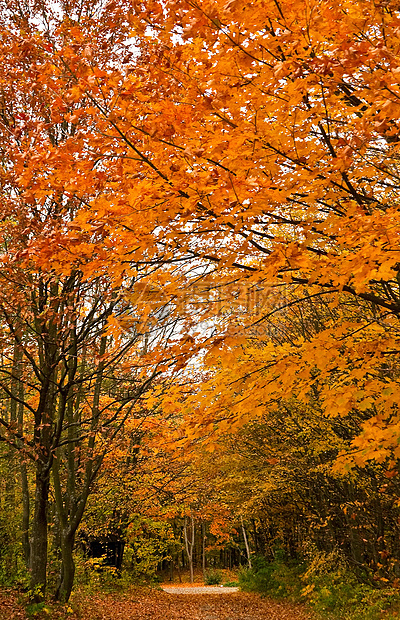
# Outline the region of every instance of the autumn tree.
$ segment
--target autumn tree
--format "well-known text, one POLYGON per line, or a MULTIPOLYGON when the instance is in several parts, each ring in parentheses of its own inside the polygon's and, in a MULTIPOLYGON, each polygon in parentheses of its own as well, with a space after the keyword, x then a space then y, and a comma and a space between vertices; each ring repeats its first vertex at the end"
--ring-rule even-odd
MULTIPOLYGON (((44 294, 49 303, 46 328, 40 309, 38 334, 49 339, 45 404, 55 401, 56 370, 51 361, 57 354, 51 330, 60 330, 52 318, 59 309, 58 277, 65 284, 78 270, 84 281, 104 277, 114 291, 139 274, 144 288, 125 291, 125 301, 135 305, 140 319, 187 316, 185 324, 169 351, 153 348, 153 362, 162 364, 166 356, 177 356, 181 365, 205 343, 225 369, 197 409, 211 424, 227 410, 226 424, 265 412, 265 405, 289 393, 307 405, 314 390, 323 386, 319 395, 322 410, 344 416, 354 409, 365 413, 357 463, 398 455, 397 368, 399 294, 398 217, 398 138, 399 12, 393 2, 309 2, 304 5, 260 0, 244 8, 239 2, 74 3, 57 8, 43 2, 33 4, 7 3, 2 34, 2 147, 6 237, 26 236, 19 251, 5 247, 5 264, 17 260, 23 268, 33 260, 35 274, 44 274, 44 294), (260 324, 277 311, 270 293, 280 288, 291 290, 283 306, 316 296, 325 297, 331 305, 353 303, 372 310, 327 322, 326 329, 258 348, 241 349, 251 325, 260 324), (260 290, 269 295, 264 308, 257 302, 255 312, 216 312, 228 297, 238 300, 260 290)), ((37 437, 42 441, 50 431, 39 423, 37 437)))
MULTIPOLYGON (((131 121, 141 104, 135 97, 131 77, 125 78, 123 102, 112 118, 126 138, 142 140, 147 146, 147 162, 142 156, 140 165, 146 178, 137 188, 138 195, 146 189, 149 178, 164 196, 163 212, 168 233, 159 228, 166 248, 176 255, 191 256, 214 267, 210 285, 222 292, 234 282, 246 290, 297 287, 296 299, 288 295, 287 304, 322 295, 332 304, 359 304, 361 311, 349 320, 332 321, 311 338, 300 337, 277 348, 272 343, 262 351, 257 365, 253 352, 244 357, 234 385, 229 376, 229 361, 221 401, 209 411, 210 419, 232 400, 237 402, 238 417, 244 397, 255 412, 287 390, 307 401, 311 389, 327 379, 321 397, 322 407, 336 415, 346 415, 354 408, 367 412, 362 435, 356 441, 359 464, 370 458, 398 457, 397 373, 390 370, 396 366, 399 301, 397 234, 398 203, 398 44, 399 12, 393 3, 310 3, 301 6, 288 3, 255 3, 245 12, 239 3, 171 2, 165 8, 158 4, 134 5, 134 24, 155 34, 145 53, 159 59, 151 78, 169 87, 169 98, 158 102, 157 113, 151 112, 152 94, 148 94, 135 127, 131 121)), ((246 324, 260 323, 277 310, 269 303, 255 318, 252 314, 246 324)), ((246 320, 237 321, 229 315, 226 327, 231 335, 244 330, 246 320)), ((238 357, 230 339, 218 343, 223 356, 238 357)))
MULTIPOLYGON (((6 402, 1 419, 1 440, 20 453, 24 498, 29 493, 25 469, 28 463, 34 472, 34 494, 29 546, 25 536, 32 599, 39 600, 44 596, 47 576, 49 490, 53 490, 57 515, 61 569, 56 598, 68 600, 74 580, 73 544, 92 484, 112 443, 128 417, 143 416, 139 401, 156 376, 173 364, 175 354, 162 352, 167 340, 176 330, 176 322, 161 303, 146 302, 146 313, 135 310, 134 295, 144 298, 139 283, 149 266, 143 240, 138 251, 126 251, 126 266, 117 261, 115 272, 108 258, 116 245, 102 224, 84 230, 73 222, 81 207, 93 200, 112 202, 113 172, 102 163, 115 160, 106 143, 102 155, 90 141, 94 112, 89 97, 70 95, 75 86, 71 67, 58 55, 63 45, 76 55, 67 38, 98 35, 98 61, 112 82, 113 65, 128 34, 124 17, 110 25, 101 5, 77 4, 61 8, 59 16, 49 5, 6 4, 1 39, 2 76, 1 97, 1 241, 2 245, 0 311, 2 330, 2 360, 0 370, 0 388, 6 402), (110 28, 114 33, 114 45, 104 53, 104 41, 108 49, 110 28), (78 130, 75 120, 88 113, 84 126, 78 130), (74 20, 82 24, 74 29, 74 20)), ((26 502, 24 514, 24 532, 28 530, 29 508, 26 502)))
MULTIPOLYGON (((309 3, 305 5, 256 2, 245 13, 239 3, 180 2, 132 4, 125 17, 131 40, 120 63, 105 65, 104 52, 91 47, 87 23, 59 25, 65 39, 52 54, 51 79, 58 89, 58 109, 73 105, 76 131, 85 133, 110 182, 111 201, 102 194, 83 202, 74 222, 74 236, 98 231, 112 239, 113 271, 124 269, 127 247, 132 258, 142 254, 141 240, 147 244, 145 261, 156 263, 162 255, 164 268, 150 273, 146 283, 171 303, 171 313, 190 308, 192 316, 186 348, 194 349, 205 335, 197 326, 214 320, 214 339, 235 334, 276 311, 271 304, 238 320, 233 313, 212 319, 218 297, 297 286, 297 299, 324 295, 332 305, 351 300, 372 305, 373 313, 331 326, 308 344, 300 340, 279 350, 271 346, 266 371, 265 352, 260 367, 243 375, 243 389, 263 403, 289 389, 305 398, 317 375, 331 377, 329 392, 322 396, 323 406, 345 416, 354 405, 370 411, 360 446, 370 456, 375 426, 381 428, 384 451, 397 453, 396 378, 378 375, 381 364, 391 364, 397 345, 397 320, 399 297, 397 240, 398 76, 399 13, 392 3, 309 3), (207 304, 203 293, 188 307, 188 296, 197 296, 199 281, 211 292, 207 304), (379 378, 371 383, 370 373, 379 378)), ((71 179, 72 162, 60 161, 58 177, 71 179)), ((106 19, 121 19, 120 7, 109 5, 106 19)), ((88 175, 79 174, 80 187, 73 185, 78 196, 88 175)), ((98 269, 108 258, 102 257, 93 262, 98 269)))

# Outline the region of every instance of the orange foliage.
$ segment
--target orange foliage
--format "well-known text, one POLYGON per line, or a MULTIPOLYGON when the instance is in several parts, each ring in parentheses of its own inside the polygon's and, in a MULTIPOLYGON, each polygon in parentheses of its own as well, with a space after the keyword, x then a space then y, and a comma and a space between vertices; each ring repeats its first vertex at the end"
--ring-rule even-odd
MULTIPOLYGON (((67 274, 78 268, 86 278, 107 273, 122 297, 134 305, 136 327, 149 331, 163 311, 182 320, 167 350, 152 346, 148 359, 165 371, 172 357, 180 369, 206 344, 208 384, 187 406, 195 409, 193 433, 211 432, 217 420, 221 428, 236 428, 287 393, 307 402, 316 395, 328 415, 346 416, 355 408, 366 413, 365 429, 354 445, 358 465, 371 458, 399 457, 398 374, 396 359, 399 345, 397 321, 400 310, 399 192, 400 98, 400 14, 394 2, 353 1, 292 3, 258 0, 245 7, 237 1, 154 2, 113 2, 97 15, 73 22, 68 14, 54 20, 47 31, 33 22, 4 23, 1 50, 3 74, 8 80, 7 97, 23 92, 25 99, 16 97, 16 112, 4 111, 2 130, 12 141, 6 155, 14 164, 2 171, 4 187, 10 182, 25 202, 16 224, 30 236, 15 255, 41 268, 67 274), (318 328, 280 338, 272 330, 287 329, 291 316, 286 309, 318 297, 328 300, 318 328), (51 223, 32 214, 51 197, 63 195, 65 203, 51 223), (264 338, 252 337, 251 327, 265 324, 278 317, 264 338), (125 283, 135 277, 141 284, 132 294, 125 283)), ((17 197, 2 225, 11 235, 20 203, 17 197)), ((116 336, 128 326, 112 316, 108 327, 116 336)))

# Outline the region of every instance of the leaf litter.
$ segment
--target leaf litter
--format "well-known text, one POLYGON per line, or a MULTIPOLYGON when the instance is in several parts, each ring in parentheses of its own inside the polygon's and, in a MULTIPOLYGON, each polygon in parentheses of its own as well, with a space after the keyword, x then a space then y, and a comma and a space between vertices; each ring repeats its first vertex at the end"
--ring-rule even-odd
MULTIPOLYGON (((51 606, 51 612, 46 605, 46 610, 35 612, 35 620, 62 620, 66 619, 75 620, 314 620, 315 616, 303 606, 284 601, 276 601, 261 597, 256 594, 239 592, 213 593, 172 593, 149 590, 129 593, 107 594, 87 594, 79 591, 74 595, 68 605, 51 606)), ((15 593, 3 591, 0 595, 0 620, 28 620, 28 616, 15 593)))

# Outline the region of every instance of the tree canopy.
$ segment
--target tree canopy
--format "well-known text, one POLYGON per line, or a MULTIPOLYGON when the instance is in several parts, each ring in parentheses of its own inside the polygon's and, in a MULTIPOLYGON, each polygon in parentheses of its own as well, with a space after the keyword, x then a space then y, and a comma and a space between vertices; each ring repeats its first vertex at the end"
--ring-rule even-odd
POLYGON ((23 2, 0 2, 2 17, 0 36, 1 269, 0 320, 2 324, 0 378, 2 403, 0 439, 19 454, 26 533, 32 519, 31 542, 24 538, 33 596, 40 600, 46 583, 49 493, 52 488, 60 527, 61 573, 56 596, 68 600, 74 577, 72 547, 91 490, 104 459, 130 424, 142 441, 143 422, 156 411, 164 439, 181 449, 208 440, 208 450, 226 433, 235 433, 248 423, 259 424, 287 409, 288 429, 308 411, 311 428, 317 414, 335 441, 334 476, 374 462, 391 476, 400 458, 399 378, 398 363, 400 297, 399 208, 400 89, 400 13, 395 2, 258 0, 245 6, 237 1, 119 1, 23 2), (34 512, 27 501, 34 488, 34 512))

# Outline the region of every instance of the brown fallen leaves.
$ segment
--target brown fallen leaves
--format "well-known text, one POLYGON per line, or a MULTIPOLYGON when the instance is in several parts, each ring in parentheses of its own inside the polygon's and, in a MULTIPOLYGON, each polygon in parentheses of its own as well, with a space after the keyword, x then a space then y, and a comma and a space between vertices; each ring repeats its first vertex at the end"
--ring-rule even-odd
MULTIPOLYGON (((279 602, 263 599, 257 595, 238 592, 234 593, 200 594, 196 593, 174 594, 156 591, 148 591, 125 594, 102 594, 90 595, 76 594, 69 605, 42 611, 34 616, 39 620, 63 620, 67 618, 74 620, 313 620, 314 616, 302 607, 285 602, 279 602)), ((26 620, 28 617, 23 608, 18 602, 14 593, 2 591, 0 595, 0 620, 26 620)))

